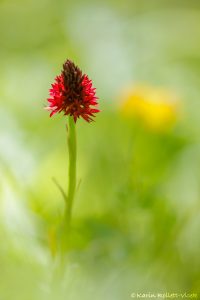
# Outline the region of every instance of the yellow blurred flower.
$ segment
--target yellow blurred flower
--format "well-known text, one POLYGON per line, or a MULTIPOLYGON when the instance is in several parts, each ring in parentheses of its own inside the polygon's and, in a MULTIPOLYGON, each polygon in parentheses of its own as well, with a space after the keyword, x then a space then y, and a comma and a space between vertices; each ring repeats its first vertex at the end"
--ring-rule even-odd
POLYGON ((126 90, 122 97, 122 101, 121 110, 124 115, 128 117, 135 117, 142 121, 145 126, 152 130, 157 131, 165 131, 169 129, 174 125, 177 120, 178 114, 178 102, 176 97, 171 93, 167 90, 160 88, 149 86, 143 85, 139 85, 134 88, 130 88, 126 90))

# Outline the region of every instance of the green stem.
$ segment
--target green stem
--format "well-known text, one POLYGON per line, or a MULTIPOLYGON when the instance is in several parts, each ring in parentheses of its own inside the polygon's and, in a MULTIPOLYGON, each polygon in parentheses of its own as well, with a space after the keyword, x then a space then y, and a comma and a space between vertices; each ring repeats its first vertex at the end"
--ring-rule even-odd
POLYGON ((68 123, 68 151, 69 155, 68 182, 68 190, 66 208, 66 213, 65 218, 66 216, 66 220, 67 229, 70 230, 71 217, 73 204, 76 188, 76 160, 77 156, 76 141, 76 132, 75 123, 73 117, 69 116, 68 123))

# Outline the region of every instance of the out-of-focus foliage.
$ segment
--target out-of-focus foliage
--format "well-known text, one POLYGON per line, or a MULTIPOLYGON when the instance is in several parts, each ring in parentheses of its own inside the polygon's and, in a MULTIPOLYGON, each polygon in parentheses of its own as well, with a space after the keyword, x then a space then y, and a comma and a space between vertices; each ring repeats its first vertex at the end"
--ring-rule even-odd
POLYGON ((200 294, 200 260, 199 256, 200 242, 200 176, 199 125, 200 47, 200 5, 198 1, 135 1, 111 1, 0 0, 1 65, 0 74, 1 119, 0 136, 0 300, 88 299, 129 300, 132 293, 183 292, 200 294), (67 190, 67 151, 65 118, 57 116, 51 119, 43 109, 51 82, 60 71, 62 63, 66 58, 72 59, 93 79, 99 98, 101 112, 94 123, 90 124, 80 120, 77 125, 78 139, 78 178, 80 182, 74 207, 71 240, 67 261, 60 262, 55 254, 58 250, 59 229, 64 207, 62 196, 51 178, 55 179, 67 190), (128 85, 135 93, 127 100, 122 95, 128 85), (169 100, 168 94, 178 96, 178 103, 174 106, 169 100), (123 114, 126 102, 126 111, 136 110, 136 114, 123 114), (142 84, 143 88, 137 89, 142 84))

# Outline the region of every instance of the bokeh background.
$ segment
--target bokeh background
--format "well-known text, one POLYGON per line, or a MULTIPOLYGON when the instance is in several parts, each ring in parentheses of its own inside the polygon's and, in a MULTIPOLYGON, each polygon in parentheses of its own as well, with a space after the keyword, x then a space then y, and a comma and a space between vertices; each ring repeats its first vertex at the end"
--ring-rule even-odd
POLYGON ((132 293, 196 293, 200 299, 200 152, 199 141, 200 127, 199 118, 200 100, 200 1, 110 0, 83 1, 41 0, 0 0, 0 64, 0 118, 1 122, 0 135, 0 300, 91 299, 125 300, 131 298, 132 293), (67 148, 65 119, 60 115, 50 119, 44 108, 50 86, 66 58, 70 58, 92 78, 98 94, 101 111, 91 125, 81 120, 77 123, 78 143, 78 178, 80 182, 73 211, 72 238, 67 260, 60 275, 57 266, 57 234, 64 207, 63 197, 51 178, 55 179, 67 190, 67 148))

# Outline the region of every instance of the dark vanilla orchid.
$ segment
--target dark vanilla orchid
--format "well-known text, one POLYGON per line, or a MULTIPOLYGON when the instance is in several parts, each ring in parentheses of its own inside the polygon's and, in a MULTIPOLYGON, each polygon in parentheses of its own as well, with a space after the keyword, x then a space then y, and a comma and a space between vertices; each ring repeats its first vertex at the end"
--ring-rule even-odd
POLYGON ((96 108, 98 104, 96 94, 96 89, 92 87, 92 82, 85 73, 84 75, 81 71, 72 61, 68 60, 63 64, 63 69, 60 75, 55 78, 55 83, 52 84, 52 88, 50 90, 50 98, 48 98, 48 106, 45 108, 51 112, 50 117, 57 113, 63 112, 65 116, 66 115, 72 116, 75 122, 81 117, 88 122, 93 121, 94 114, 100 111, 96 108))

